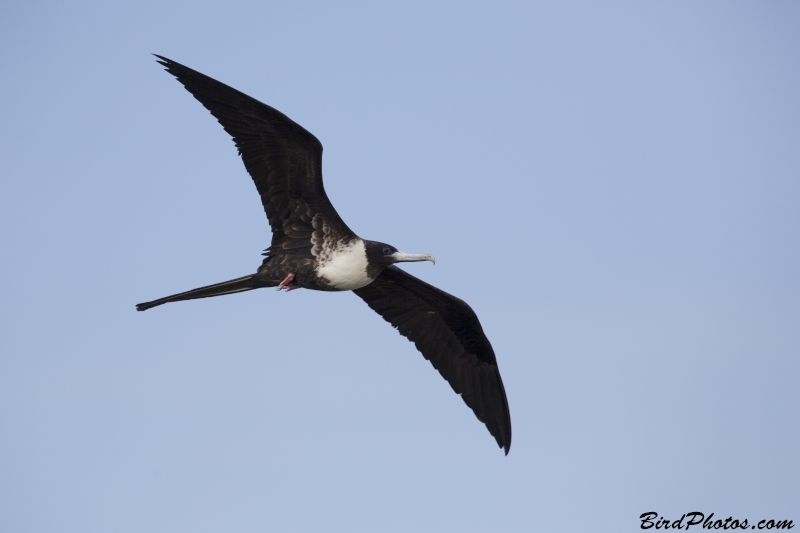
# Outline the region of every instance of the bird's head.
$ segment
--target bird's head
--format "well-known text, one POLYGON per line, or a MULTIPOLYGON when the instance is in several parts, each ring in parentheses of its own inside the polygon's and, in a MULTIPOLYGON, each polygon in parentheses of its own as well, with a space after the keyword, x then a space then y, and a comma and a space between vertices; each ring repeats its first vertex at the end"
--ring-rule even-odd
POLYGON ((365 241, 365 245, 368 262, 373 268, 377 267, 381 270, 386 267, 395 263, 402 262, 409 262, 430 261, 435 264, 435 256, 428 254, 408 254, 400 251, 390 245, 375 241, 365 241))

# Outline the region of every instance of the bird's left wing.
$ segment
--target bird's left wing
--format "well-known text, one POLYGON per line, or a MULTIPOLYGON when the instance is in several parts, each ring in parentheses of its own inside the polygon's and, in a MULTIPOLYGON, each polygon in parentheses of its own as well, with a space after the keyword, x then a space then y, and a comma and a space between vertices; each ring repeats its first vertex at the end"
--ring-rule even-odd
POLYGON ((229 86, 170 59, 156 55, 160 62, 200 102, 206 107, 232 137, 258 191, 272 230, 271 252, 310 254, 316 240, 323 238, 335 241, 353 239, 355 235, 342 220, 330 202, 324 189, 322 178, 322 145, 316 137, 279 111, 229 86))
POLYGON ((500 447, 508 453, 511 442, 511 423, 507 400, 494 352, 473 310, 463 301, 413 276, 394 266, 390 266, 372 283, 354 292, 404 336, 414 343, 418 349, 433 365, 485 425, 500 447))

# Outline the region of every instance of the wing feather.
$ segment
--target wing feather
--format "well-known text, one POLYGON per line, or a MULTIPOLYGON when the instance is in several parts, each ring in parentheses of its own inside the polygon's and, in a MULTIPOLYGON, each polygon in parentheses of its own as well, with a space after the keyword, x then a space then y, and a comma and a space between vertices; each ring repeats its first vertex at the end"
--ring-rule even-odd
POLYGON ((232 137, 244 164, 258 191, 273 234, 270 249, 273 253, 291 249, 295 254, 304 248, 309 255, 313 252, 310 234, 314 230, 309 221, 320 215, 325 223, 326 231, 346 240, 355 235, 342 220, 331 204, 324 189, 322 178, 322 145, 316 137, 279 111, 203 74, 157 54, 159 61, 219 122, 232 137))
POLYGON ((508 453, 511 442, 511 423, 507 400, 494 352, 473 310, 463 301, 422 281, 394 266, 390 266, 370 285, 353 291, 404 336, 408 338, 431 363, 485 425, 500 447, 508 453))

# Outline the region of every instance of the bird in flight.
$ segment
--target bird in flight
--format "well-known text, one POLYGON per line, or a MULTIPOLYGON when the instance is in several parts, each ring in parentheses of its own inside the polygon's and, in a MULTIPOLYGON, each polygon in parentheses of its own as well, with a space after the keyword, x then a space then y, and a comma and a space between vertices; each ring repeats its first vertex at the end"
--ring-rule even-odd
POLYGON ((352 291, 417 347, 472 410, 507 455, 511 445, 511 425, 507 399, 494 352, 473 309, 463 301, 393 266, 398 262, 436 261, 431 254, 406 254, 387 244, 360 238, 341 219, 326 195, 322 179, 322 145, 316 137, 280 112, 222 83, 167 58, 156 55, 159 61, 218 121, 231 136, 259 194, 272 231, 272 240, 261 265, 254 274, 139 304, 136 310, 143 311, 170 302, 217 296, 268 287, 289 291, 302 288, 325 291, 352 291))

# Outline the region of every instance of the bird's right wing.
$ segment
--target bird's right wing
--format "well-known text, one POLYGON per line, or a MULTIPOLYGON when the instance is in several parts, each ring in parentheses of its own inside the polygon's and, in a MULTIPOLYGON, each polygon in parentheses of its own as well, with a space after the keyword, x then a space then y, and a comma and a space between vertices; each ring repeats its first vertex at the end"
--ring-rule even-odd
POLYGON ((279 111, 203 74, 169 59, 156 55, 168 72, 176 77, 193 96, 208 109, 232 137, 247 170, 254 182, 259 193, 273 233, 271 248, 273 252, 309 254, 315 246, 323 247, 323 241, 334 242, 355 236, 338 215, 325 193, 322 178, 322 146, 317 138, 279 111))
POLYGON ((500 447, 508 453, 511 442, 511 421, 506 395, 493 350, 474 311, 463 301, 426 283, 394 266, 390 266, 372 283, 354 292, 404 336, 414 343, 418 349, 433 365, 485 425, 500 447))

